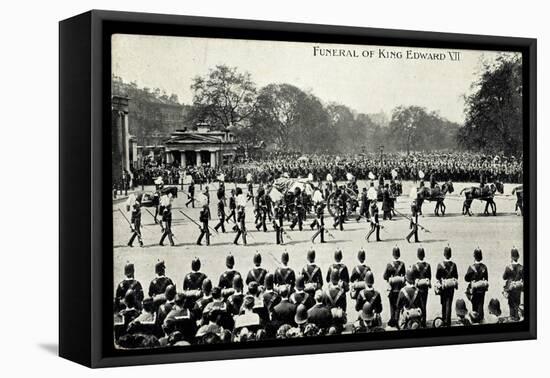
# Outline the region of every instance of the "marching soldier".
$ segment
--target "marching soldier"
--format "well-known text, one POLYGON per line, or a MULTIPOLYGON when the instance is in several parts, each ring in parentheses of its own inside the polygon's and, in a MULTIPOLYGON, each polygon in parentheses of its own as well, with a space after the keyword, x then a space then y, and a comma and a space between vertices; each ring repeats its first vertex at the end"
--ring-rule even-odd
POLYGON ((274 229, 276 234, 276 245, 284 244, 283 235, 284 231, 283 227, 284 217, 284 211, 285 213, 284 206, 281 199, 277 204, 274 209, 274 216, 272 220, 274 229))
POLYGON ((396 245, 392 251, 393 261, 387 264, 383 277, 389 284, 389 294, 388 294, 390 305, 390 312, 391 316, 388 325, 391 327, 397 327, 399 319, 399 309, 397 306, 397 302, 401 288, 405 285, 405 264, 400 259, 400 250, 396 245))
POLYGON ((200 258, 196 257, 191 261, 191 268, 192 272, 188 273, 185 277, 183 283, 183 291, 198 291, 202 289, 203 281, 208 277, 204 273, 200 272, 201 264, 200 258))
POLYGON ((193 209, 194 207, 195 200, 194 197, 195 191, 194 182, 195 181, 191 180, 188 190, 188 196, 189 200, 188 200, 185 205, 187 208, 190 203, 193 209))
POLYGON ((229 208, 230 212, 226 220, 228 223, 232 218, 233 222, 233 223, 237 223, 236 218, 236 214, 235 209, 236 211, 236 206, 235 189, 232 189, 231 191, 231 195, 229 199, 229 208))
POLYGON ((252 204, 254 204, 254 197, 253 188, 253 184, 251 180, 249 180, 247 184, 247 201, 251 199, 252 200, 252 204))
POLYGON ((292 222, 289 229, 293 230, 297 223, 299 231, 303 231, 303 227, 304 213, 305 213, 302 202, 299 196, 297 196, 294 201, 293 221, 292 222))
POLYGON ((238 245, 239 238, 242 237, 243 244, 245 245, 247 244, 246 237, 247 232, 245 222, 245 218, 246 216, 245 211, 245 207, 241 205, 237 207, 237 224, 235 225, 237 233, 233 244, 238 245))
POLYGON ((171 230, 172 217, 171 204, 167 204, 164 209, 162 216, 163 233, 159 242, 160 247, 161 246, 165 245, 163 243, 167 236, 171 246, 175 246, 173 239, 173 234, 171 230))
POLYGON ((348 269, 345 264, 342 263, 343 254, 341 250, 339 249, 334 252, 334 257, 335 263, 330 266, 327 271, 326 279, 327 283, 331 282, 332 278, 332 273, 337 272, 339 283, 341 280, 343 289, 347 291, 349 287, 349 283, 350 279, 348 269))
POLYGON ((418 235, 418 223, 419 209, 417 200, 413 200, 412 204, 411 205, 411 211, 410 226, 411 232, 407 235, 406 239, 410 244, 410 239, 413 235, 414 237, 414 242, 417 243, 419 242, 418 235))
POLYGON ((323 284, 323 278, 322 273, 320 267, 315 264, 315 259, 316 255, 314 250, 309 250, 307 253, 307 258, 308 262, 306 266, 302 270, 302 274, 305 279, 305 291, 313 295, 315 291, 321 289, 323 284))
POLYGON ((137 303, 141 303, 144 297, 143 290, 141 283, 134 278, 135 271, 134 264, 130 263, 127 263, 124 268, 124 272, 125 278, 121 281, 117 287, 115 297, 115 305, 116 309, 120 308, 123 302, 125 295, 129 290, 133 291, 137 303))
POLYGON ((129 247, 132 247, 135 239, 137 236, 140 247, 143 247, 143 244, 141 232, 141 204, 142 196, 140 193, 136 198, 133 204, 131 204, 131 228, 132 234, 128 244, 129 247))
POLYGON ((357 215, 356 221, 359 222, 362 216, 366 218, 367 222, 370 216, 369 211, 369 202, 367 194, 367 188, 363 188, 361 196, 361 204, 358 216, 357 215))
POLYGON ((294 270, 289 267, 288 266, 289 259, 289 255, 286 251, 281 254, 281 260, 282 266, 277 268, 274 274, 274 282, 276 287, 280 290, 284 286, 288 287, 289 293, 293 292, 296 281, 296 276, 294 270))
POLYGON ((479 320, 482 321, 484 317, 484 304, 485 294, 488 289, 488 271, 486 265, 480 261, 482 261, 482 252, 480 248, 476 248, 473 253, 474 259, 474 263, 469 267, 465 276, 465 281, 469 283, 466 292, 468 298, 472 304, 472 311, 476 311, 479 316, 479 320))
POLYGON ((406 273, 406 282, 404 287, 400 290, 397 302, 397 307, 400 312, 400 329, 415 329, 420 326, 422 314, 421 312, 422 302, 420 297, 418 288, 415 285, 415 272, 410 268, 406 273))
POLYGON ((225 204, 224 200, 223 193, 221 195, 218 191, 218 197, 217 212, 219 221, 214 228, 217 232, 220 227, 223 234, 224 232, 225 234, 225 220, 226 222, 225 216, 226 218, 225 209, 225 204))
POLYGON ((375 232, 376 232, 376 240, 377 242, 381 241, 380 236, 380 230, 381 226, 379 220, 379 216, 378 207, 376 201, 372 201, 371 206, 370 229, 366 236, 367 243, 368 242, 371 235, 375 232))
POLYGON ((520 320, 520 316, 519 309, 521 301, 521 296, 523 289, 523 266, 518 262, 519 258, 519 251, 514 247, 511 251, 511 264, 506 267, 503 276, 503 280, 505 280, 504 293, 507 298, 510 311, 510 316, 512 320, 516 321, 520 320))
POLYGON ((372 306, 372 309, 375 314, 377 321, 375 322, 377 326, 381 326, 381 320, 380 315, 382 311, 382 305, 381 296, 379 292, 374 289, 374 276, 371 270, 367 270, 365 274, 365 288, 360 291, 357 295, 355 310, 360 311, 364 308, 365 304, 368 303, 372 306))
POLYGON ((200 212, 199 216, 199 220, 202 224, 201 229, 200 227, 201 232, 197 241, 196 245, 201 245, 202 240, 206 235, 206 245, 209 246, 210 244, 210 232, 208 223, 209 221, 209 217, 210 211, 208 207, 209 206, 205 204, 200 212))
POLYGON ((320 242, 322 243, 326 243, 325 239, 324 238, 325 229, 324 222, 324 208, 325 204, 323 203, 318 203, 315 209, 316 217, 312 224, 311 223, 311 228, 317 227, 317 232, 313 235, 312 240, 311 238, 313 244, 314 243, 316 238, 320 235, 320 242))
POLYGON ((333 226, 335 230, 338 226, 341 232, 345 229, 343 227, 344 223, 346 214, 345 207, 344 195, 342 191, 341 193, 338 197, 336 203, 336 209, 333 226))
POLYGON ((255 267, 248 272, 245 282, 247 285, 251 282, 255 281, 259 285, 263 286, 264 284, 267 273, 265 269, 261 267, 262 258, 260 253, 256 253, 253 258, 253 262, 255 267))
POLYGON ((428 292, 431 287, 431 283, 432 275, 431 268, 430 264, 424 261, 425 257, 425 251, 421 246, 417 251, 417 257, 419 261, 414 265, 412 267, 415 277, 416 282, 416 286, 418 289, 418 295, 420 299, 420 307, 422 312, 421 321, 421 326, 426 328, 426 312, 427 304, 428 292))
POLYGON ((382 208, 383 214, 383 220, 387 220, 385 219, 391 220, 392 218, 392 211, 393 205, 390 191, 389 186, 389 184, 385 184, 385 186, 383 192, 382 208))
POLYGON ((228 270, 225 271, 220 277, 218 286, 222 289, 232 288, 233 284, 233 280, 235 276, 239 274, 234 268, 235 263, 234 256, 230 254, 226 257, 226 266, 228 270))
POLYGON ((266 219, 267 221, 267 210, 268 212, 266 197, 265 195, 259 195, 257 201, 258 210, 257 217, 256 228, 259 232, 260 228, 262 228, 263 232, 267 232, 266 219))
POLYGON ((440 296, 442 308, 443 325, 448 327, 451 326, 452 307, 454 294, 455 291, 458 287, 458 273, 456 264, 451 260, 452 254, 451 246, 446 246, 444 249, 444 261, 438 264, 436 272, 436 277, 435 293, 440 296))
POLYGON ((164 261, 158 261, 155 267, 155 272, 157 276, 151 281, 148 292, 149 297, 153 298, 157 295, 162 294, 165 292, 168 285, 174 285, 173 281, 169 278, 165 276, 165 271, 166 269, 164 261))

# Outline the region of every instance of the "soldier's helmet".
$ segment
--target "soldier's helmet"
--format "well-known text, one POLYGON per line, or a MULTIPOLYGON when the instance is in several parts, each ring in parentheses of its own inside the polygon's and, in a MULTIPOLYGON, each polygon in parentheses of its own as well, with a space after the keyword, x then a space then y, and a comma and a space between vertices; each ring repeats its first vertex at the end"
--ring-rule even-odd
POLYGON ((289 261, 289 256, 288 252, 284 251, 286 252, 283 252, 281 256, 281 260, 283 264, 287 264, 289 261))
POLYGON ((316 250, 311 249, 307 252, 307 260, 312 263, 315 261, 315 256, 316 258, 315 251, 316 250))
POLYGON ((213 285, 211 280, 207 278, 205 279, 204 279, 201 286, 203 293, 208 294, 210 294, 212 290, 213 285))
POLYGON ((304 290, 305 284, 305 277, 302 275, 298 275, 296 279, 296 281, 295 285, 297 290, 304 290))
POLYGON ((230 269, 232 269, 234 267, 235 263, 234 256, 230 254, 226 257, 226 266, 230 269))
POLYGON ((410 284, 414 284, 415 279, 415 275, 413 270, 412 269, 408 269, 406 272, 406 281, 410 284))
POLYGON ((199 258, 197 257, 196 257, 192 260, 191 265, 191 269, 196 272, 200 270, 201 266, 201 262, 199 258))
POLYGON ((452 250, 450 246, 446 246, 444 249, 443 253, 445 258, 450 259, 452 255, 452 250))
POLYGON ((519 258, 519 250, 515 247, 511 249, 511 258, 515 261, 517 261, 519 258))
POLYGON ((394 246, 396 247, 393 247, 392 251, 392 255, 395 259, 400 258, 400 250, 398 246, 394 246))
POLYGON ((334 253, 334 259, 336 262, 340 262, 342 260, 343 256, 342 250, 341 249, 337 249, 334 253))
POLYGON ((272 273, 268 273, 265 277, 264 286, 265 284, 266 289, 273 289, 274 285, 274 277, 272 273))
POLYGON ((165 263, 162 259, 161 261, 158 261, 155 265, 155 273, 158 274, 164 274, 166 268, 165 263))
POLYGON ((339 282, 340 277, 339 276, 339 272, 335 269, 334 268, 331 272, 330 279, 331 283, 335 285, 339 282))
POLYGON ((362 263, 365 261, 366 257, 366 253, 364 249, 360 249, 358 252, 357 257, 359 262, 362 263))
POLYGON ((255 281, 250 281, 248 285, 248 293, 251 295, 257 295, 258 293, 259 288, 258 287, 258 283, 255 281))
POLYGON ((493 314, 498 317, 502 314, 500 303, 499 299, 493 298, 489 301, 488 307, 489 313, 493 314))
POLYGON ((165 296, 167 300, 172 300, 175 298, 176 294, 176 287, 173 285, 168 285, 165 290, 165 296))
POLYGON ((482 259, 482 251, 479 247, 474 250, 473 256, 476 261, 481 261, 482 259))
POLYGON ((425 257, 425 251, 423 247, 419 247, 417 251, 417 255, 418 259, 423 260, 425 257))
POLYGON ((363 306, 362 310, 360 314, 360 318, 365 321, 370 321, 374 319, 374 311, 372 306, 370 302, 367 301, 363 306))
POLYGON ((261 264, 262 260, 261 255, 260 253, 256 253, 253 258, 253 263, 258 266, 261 264))
POLYGON ((368 285, 373 285, 374 283, 374 277, 373 272, 369 270, 365 274, 365 283, 368 285))
POLYGON ((235 290, 242 290, 243 288, 243 280, 241 275, 239 274, 237 274, 233 277, 232 286, 235 290))
POLYGON ((132 263, 127 263, 124 268, 124 272, 125 276, 133 276, 135 272, 134 264, 132 263))
POLYGON ((125 293, 124 300, 124 302, 127 307, 130 308, 134 307, 136 304, 136 295, 134 290, 130 289, 125 293))

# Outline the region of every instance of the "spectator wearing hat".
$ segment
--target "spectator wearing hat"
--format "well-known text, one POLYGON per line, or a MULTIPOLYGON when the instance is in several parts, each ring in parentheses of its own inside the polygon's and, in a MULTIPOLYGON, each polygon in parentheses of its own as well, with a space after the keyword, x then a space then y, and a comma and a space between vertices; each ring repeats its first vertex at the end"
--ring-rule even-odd
POLYGON ((452 306, 454 294, 457 287, 458 273, 456 264, 451 260, 452 256, 452 250, 450 246, 446 246, 443 252, 444 260, 438 264, 436 271, 436 294, 440 295, 442 310, 443 325, 449 327, 451 324, 452 310, 452 306))
POLYGON ((519 258, 519 251, 514 247, 511 251, 511 264, 506 267, 503 276, 503 280, 505 281, 504 292, 507 298, 511 320, 518 321, 520 318, 519 310, 521 302, 521 296, 523 289, 523 266, 518 262, 519 258))
POLYGON ((362 307, 357 320, 354 324, 354 332, 359 333, 370 332, 377 327, 379 327, 379 321, 371 303, 365 302, 362 307))
POLYGON ((488 270, 486 266, 482 261, 482 252, 480 248, 476 248, 473 253, 474 263, 470 265, 465 276, 465 281, 469 283, 466 293, 472 304, 472 311, 475 311, 479 316, 481 322, 484 318, 484 304, 485 294, 488 289, 488 270))

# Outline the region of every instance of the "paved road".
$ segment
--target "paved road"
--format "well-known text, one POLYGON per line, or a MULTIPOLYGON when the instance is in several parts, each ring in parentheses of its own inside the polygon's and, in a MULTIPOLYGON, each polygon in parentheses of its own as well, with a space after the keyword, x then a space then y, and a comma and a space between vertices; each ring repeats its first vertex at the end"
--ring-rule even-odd
MULTIPOLYGON (((385 322, 389 317, 389 306, 386 294, 387 285, 382 276, 386 265, 391 259, 392 248, 397 245, 401 248, 402 259, 408 266, 416 262, 416 250, 421 245, 426 249, 426 259, 431 265, 434 272, 438 262, 442 260, 442 249, 448 244, 453 248, 453 260, 457 263, 461 280, 455 298, 465 298, 464 291, 466 287, 462 277, 473 260, 472 255, 474 249, 479 246, 483 251, 485 263, 488 267, 490 285, 486 301, 493 297, 501 301, 503 316, 508 316, 508 310, 502 294, 502 274, 505 267, 510 261, 510 250, 514 245, 523 253, 522 232, 523 218, 514 214, 515 197, 510 195, 514 185, 506 184, 504 194, 496 197, 498 216, 481 216, 484 204, 475 200, 472 209, 474 216, 465 218, 461 213, 463 198, 457 195, 463 187, 474 185, 457 183, 453 194, 446 197, 447 212, 444 217, 433 216, 434 204, 425 203, 420 221, 431 233, 420 232, 421 244, 408 244, 404 238, 409 230, 409 222, 401 217, 383 222, 385 229, 381 231, 382 242, 366 243, 364 237, 368 229, 368 223, 351 221, 346 224, 344 231, 329 229, 336 239, 327 238, 328 243, 312 245, 310 238, 314 233, 307 228, 303 231, 288 231, 292 239, 283 246, 276 246, 274 233, 268 223, 268 233, 256 232, 253 226, 253 211, 251 203, 247 208, 247 226, 251 235, 247 246, 236 246, 232 244, 234 233, 230 231, 226 234, 215 234, 209 247, 195 245, 199 229, 177 211, 173 212, 174 222, 173 231, 176 236, 176 247, 159 247, 160 229, 147 212, 143 212, 142 222, 145 226, 143 233, 145 248, 130 248, 126 246, 129 235, 129 227, 120 213, 114 211, 114 269, 115 285, 123 278, 123 266, 128 260, 135 264, 137 278, 146 289, 154 276, 154 265, 160 258, 166 262, 167 276, 171 277, 180 290, 185 275, 190 269, 190 262, 196 256, 200 257, 204 272, 216 283, 220 275, 225 269, 225 256, 230 252, 236 257, 236 269, 245 275, 252 266, 252 257, 257 250, 262 253, 264 267, 269 271, 274 271, 278 265, 272 255, 279 259, 282 252, 286 250, 290 255, 290 266, 298 271, 306 264, 306 251, 313 247, 317 253, 317 262, 325 275, 328 267, 333 261, 333 253, 336 248, 342 248, 344 255, 343 261, 351 271, 356 262, 357 251, 362 247, 367 251, 367 263, 373 270, 375 277, 375 288, 382 293, 384 310, 382 316, 385 322)), ((410 201, 408 197, 412 183, 404 182, 404 196, 397 200, 396 209, 407 214, 410 210, 410 201)), ((180 193, 172 206, 180 208, 194 219, 198 219, 199 208, 185 209, 186 194, 180 193)), ((440 315, 439 298, 431 291, 428 301, 428 318, 433 318, 440 315)), ((354 304, 348 297, 348 319, 352 321, 356 319, 354 304)), ((215 198, 216 184, 211 184, 211 198, 215 198)), ((124 203, 115 203, 113 209, 123 208, 124 203)), ((212 214, 215 219, 214 201, 211 206, 212 214)), ((233 184, 228 182, 226 189, 233 189, 233 184)), ((365 186, 366 182, 359 182, 359 188, 365 186)), ((326 217, 327 226, 332 221, 326 217)))

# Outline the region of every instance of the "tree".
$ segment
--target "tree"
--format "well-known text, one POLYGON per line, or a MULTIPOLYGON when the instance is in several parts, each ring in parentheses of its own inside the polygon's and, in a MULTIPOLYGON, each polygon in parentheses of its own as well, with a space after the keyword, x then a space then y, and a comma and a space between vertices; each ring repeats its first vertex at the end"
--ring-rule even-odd
POLYGON ((256 89, 249 72, 239 73, 236 67, 230 67, 223 65, 218 65, 204 77, 197 76, 193 80, 191 88, 194 92, 193 103, 193 117, 220 126, 224 128, 235 127, 253 114, 255 108, 256 98, 256 89))
POLYGON ((485 64, 479 79, 474 86, 474 92, 466 98, 465 106, 466 120, 464 125, 458 132, 457 139, 459 146, 465 149, 493 153, 503 153, 507 155, 520 154, 523 146, 522 142, 522 60, 520 54, 503 54, 497 58, 495 64, 485 64))
POLYGON ((416 106, 405 107, 401 106, 393 110, 389 128, 389 136, 398 148, 406 150, 408 155, 412 149, 417 149, 420 141, 420 134, 421 127, 420 123, 426 112, 426 109, 416 106))

